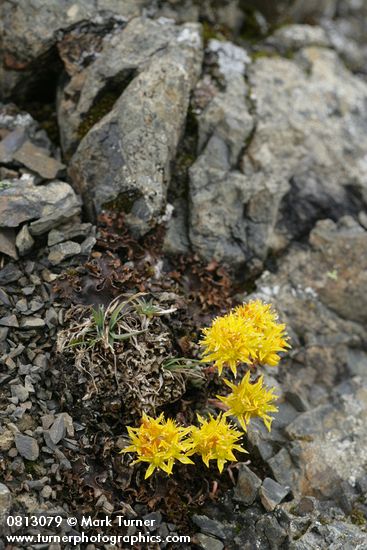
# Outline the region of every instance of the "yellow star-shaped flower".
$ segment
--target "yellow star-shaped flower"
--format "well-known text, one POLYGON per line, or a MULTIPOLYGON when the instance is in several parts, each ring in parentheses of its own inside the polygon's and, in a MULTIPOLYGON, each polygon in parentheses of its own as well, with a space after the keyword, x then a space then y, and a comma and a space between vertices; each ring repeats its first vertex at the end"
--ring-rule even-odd
POLYGON ((266 427, 270 431, 273 418, 268 414, 279 410, 273 403, 278 397, 274 392, 274 388, 268 389, 263 386, 263 375, 255 383, 251 383, 250 378, 250 372, 249 370, 238 385, 232 383, 227 380, 223 381, 231 388, 232 392, 227 396, 217 396, 228 408, 224 416, 231 415, 237 418, 242 428, 246 431, 251 418, 258 417, 262 419, 266 427))

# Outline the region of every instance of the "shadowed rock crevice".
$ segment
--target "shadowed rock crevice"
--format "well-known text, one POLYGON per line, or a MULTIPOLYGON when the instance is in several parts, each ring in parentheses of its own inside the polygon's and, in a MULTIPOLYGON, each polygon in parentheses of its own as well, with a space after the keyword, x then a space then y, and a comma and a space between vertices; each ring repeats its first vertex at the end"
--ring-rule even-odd
MULTIPOLYGON (((51 49, 43 54, 40 59, 33 63, 24 76, 20 76, 21 72, 17 73, 19 78, 17 83, 12 91, 11 100, 15 102, 19 108, 30 114, 37 120, 55 145, 59 143, 59 130, 56 115, 56 92, 59 79, 63 71, 63 65, 56 47, 52 47, 51 49)), ((5 93, 1 98, 5 101, 11 99, 5 93)))
POLYGON ((164 251, 168 254, 187 254, 191 249, 191 244, 189 240, 189 171, 195 160, 198 148, 198 127, 197 118, 191 106, 187 115, 184 135, 178 147, 178 154, 172 163, 171 176, 171 180, 167 192, 168 218, 166 222, 167 229, 164 241, 164 251))
POLYGON ((290 178, 290 190, 284 197, 280 206, 278 226, 280 231, 293 235, 293 240, 304 241, 307 239, 311 231, 319 220, 330 219, 336 222, 343 216, 350 215, 357 218, 359 213, 367 207, 359 185, 347 184, 344 189, 344 193, 342 198, 338 200, 324 190, 321 182, 310 173, 303 176, 290 178))
POLYGON ((17 59, 14 54, 6 50, 6 39, 4 40, 3 67, 5 71, 0 89, 0 94, 3 99, 12 98, 20 107, 25 108, 27 103, 37 100, 41 103, 55 101, 56 91, 58 81, 62 74, 64 68, 62 47, 63 42, 68 42, 75 36, 81 41, 93 41, 96 48, 98 48, 98 41, 117 27, 122 27, 122 23, 118 23, 115 19, 111 18, 99 24, 90 22, 86 20, 71 25, 55 32, 37 51, 37 57, 22 61, 17 59))

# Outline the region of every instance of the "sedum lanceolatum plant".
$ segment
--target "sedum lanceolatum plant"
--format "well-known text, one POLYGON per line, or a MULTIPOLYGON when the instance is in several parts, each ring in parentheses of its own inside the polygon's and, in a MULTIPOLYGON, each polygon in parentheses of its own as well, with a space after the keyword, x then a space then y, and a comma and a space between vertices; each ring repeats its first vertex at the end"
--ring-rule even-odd
POLYGON ((224 414, 236 417, 243 430, 246 431, 251 418, 258 417, 262 419, 266 427, 270 431, 273 418, 268 414, 271 412, 277 412, 278 408, 272 404, 278 398, 274 393, 274 389, 268 389, 263 386, 263 375, 255 382, 251 382, 250 377, 250 370, 246 374, 238 385, 234 384, 225 379, 224 382, 231 388, 232 392, 227 396, 216 396, 228 407, 228 411, 224 414))
POLYGON ((256 417, 262 419, 269 432, 274 418, 269 414, 279 411, 274 403, 278 398, 274 388, 264 387, 264 375, 257 376, 257 369, 262 366, 275 366, 280 363, 280 352, 286 352, 290 347, 285 325, 279 322, 277 314, 270 305, 258 300, 253 300, 235 308, 225 315, 215 318, 210 326, 202 330, 203 336, 201 340, 203 363, 212 363, 220 378, 224 369, 228 369, 236 380, 239 371, 244 372, 242 378, 232 382, 225 378, 223 382, 231 391, 226 395, 217 395, 219 405, 226 410, 214 418, 211 414, 207 419, 197 414, 198 426, 180 427, 172 419, 164 420, 163 413, 156 419, 143 415, 140 428, 127 428, 131 443, 122 452, 135 452, 138 457, 135 462, 145 462, 149 464, 146 474, 147 479, 156 469, 160 469, 171 475, 175 460, 188 464, 194 464, 190 457, 196 454, 201 457, 205 465, 209 467, 210 460, 215 460, 221 473, 226 462, 236 460, 234 451, 244 453, 248 452, 240 445, 240 440, 248 428, 251 419, 256 417), (240 431, 227 420, 229 416, 235 418, 243 431, 240 431))
POLYGON ((138 457, 133 464, 140 462, 145 462, 149 464, 148 468, 145 475, 145 480, 153 473, 155 469, 160 469, 171 475, 173 465, 176 460, 188 464, 192 463, 186 453, 192 448, 187 437, 192 429, 178 426, 174 420, 169 419, 165 420, 162 413, 157 419, 152 418, 145 414, 143 414, 141 425, 137 428, 128 427, 128 433, 131 441, 130 445, 122 450, 123 453, 130 452, 136 452, 138 457))
POLYGON ((198 413, 197 417, 200 427, 191 426, 191 435, 189 440, 190 448, 188 455, 198 454, 202 459, 205 465, 209 467, 209 460, 216 460, 219 471, 222 472, 224 465, 227 461, 235 461, 236 459, 233 453, 235 450, 240 452, 247 453, 245 449, 238 444, 243 434, 239 431, 227 421, 224 415, 220 414, 214 419, 210 414, 208 419, 204 419, 198 413))
POLYGON ((220 375, 224 367, 230 367, 235 377, 237 373, 238 364, 247 364, 251 366, 263 365, 276 366, 280 362, 279 352, 283 352, 290 347, 288 342, 284 324, 279 323, 277 315, 271 308, 270 304, 265 304, 259 300, 254 300, 236 308, 228 314, 215 319, 210 327, 203 329, 203 337, 201 343, 204 349, 203 360, 208 361, 213 361, 220 375))

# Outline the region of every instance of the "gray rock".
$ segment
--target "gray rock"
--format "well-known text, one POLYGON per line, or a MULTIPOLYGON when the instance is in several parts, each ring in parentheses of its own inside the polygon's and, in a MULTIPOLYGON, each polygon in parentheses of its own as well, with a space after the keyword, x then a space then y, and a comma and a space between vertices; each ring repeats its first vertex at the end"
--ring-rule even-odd
POLYGON ((322 435, 325 430, 325 421, 329 414, 333 412, 333 406, 328 404, 329 405, 322 405, 304 413, 299 415, 294 421, 285 428, 286 433, 290 439, 299 439, 311 441, 316 437, 322 435))
POLYGON ((203 533, 213 536, 220 539, 225 540, 226 536, 222 524, 218 521, 210 518, 204 515, 200 515, 194 514, 192 518, 193 523, 199 527, 203 533))
MULTIPOLYGON (((324 420, 322 424, 315 421, 313 431, 311 425, 312 421, 308 413, 304 413, 293 423, 288 427, 289 433, 298 439, 297 461, 298 465, 293 483, 297 490, 307 494, 313 494, 336 499, 338 501, 343 496, 340 489, 342 481, 348 482, 350 486, 355 486, 355 480, 363 474, 366 455, 367 430, 363 426, 363 417, 366 413, 365 397, 366 393, 366 385, 356 381, 353 393, 349 395, 343 394, 343 401, 336 406, 324 411, 324 420)), ((349 496, 345 494, 347 499, 353 500, 353 491, 349 496)), ((344 507, 345 503, 340 502, 344 507)))
POLYGON ((16 315, 13 314, 11 315, 0 318, 0 324, 1 326, 12 327, 19 327, 19 324, 16 315))
POLYGON ((32 437, 18 433, 15 436, 15 441, 16 447, 20 455, 24 458, 28 460, 33 461, 37 460, 39 453, 39 447, 37 441, 32 437))
POLYGON ((10 163, 13 159, 13 153, 18 150, 27 138, 24 128, 18 128, 12 131, 11 131, 1 140, 0 145, 0 163, 10 163))
POLYGON ((334 550, 365 550, 367 538, 366 533, 356 526, 348 522, 344 521, 332 520, 323 525, 319 522, 315 522, 309 526, 305 533, 302 533, 300 537, 290 543, 289 550, 308 550, 311 548, 326 548, 334 550))
POLYGON ((248 437, 254 447, 265 459, 278 483, 291 487, 294 494, 311 495, 334 500, 347 511, 358 494, 357 481, 363 474, 366 443, 365 424, 362 419, 365 414, 366 371, 365 358, 366 325, 365 314, 365 285, 367 232, 354 220, 349 217, 340 219, 338 224, 327 220, 319 222, 311 233, 308 246, 293 245, 283 259, 276 274, 264 273, 258 282, 258 292, 253 296, 272 303, 280 312, 290 331, 294 353, 285 361, 282 371, 282 387, 287 400, 291 394, 301 397, 302 402, 293 401, 295 408, 281 420, 283 439, 278 439, 276 418, 270 434, 262 433, 256 440, 249 426, 248 437))
POLYGON ((236 534, 233 538, 235 548, 241 548, 252 550, 255 543, 257 547, 269 549, 268 541, 265 536, 256 532, 256 525, 263 515, 263 511, 260 506, 254 505, 248 508, 247 508, 245 512, 240 514, 236 519, 236 534))
POLYGON ((204 550, 223 550, 224 548, 224 544, 216 538, 201 533, 194 535, 194 541, 198 546, 204 550))
MULTIPOLYGON (((247 67, 250 63, 251 59, 246 50, 228 41, 219 40, 215 39, 211 39, 209 42, 206 50, 210 56, 214 56, 218 69, 220 77, 224 79, 227 85, 233 78, 235 79, 240 75, 245 75, 247 67)), ((213 58, 210 63, 213 64, 213 58)))
POLYGON ((190 226, 189 231, 190 241, 195 251, 208 261, 213 258, 218 261, 230 262, 234 266, 238 266, 244 263, 248 256, 245 248, 242 244, 241 237, 245 239, 246 229, 246 223, 240 223, 239 219, 243 217, 244 204, 250 201, 253 193, 252 185, 248 184, 242 174, 233 172, 228 173, 207 167, 204 159, 200 158, 191 169, 190 196, 190 226), (231 237, 236 234, 236 238, 231 237))
MULTIPOLYGON (((20 148, 24 142, 29 141, 37 147, 41 148, 51 155, 54 149, 46 133, 32 117, 30 114, 20 110, 12 103, 0 104, 0 128, 4 138, 0 143, 0 162, 8 163, 12 161, 14 152, 20 148)), ((12 172, 11 179, 18 173, 12 172)), ((8 170, 10 176, 12 171, 8 170)), ((9 177, 5 175, 5 179, 9 177)), ((0 87, 3 83, 1 81, 0 87)))
POLYGON ((96 237, 91 235, 91 236, 86 238, 81 244, 81 254, 83 255, 90 256, 88 255, 92 252, 93 248, 97 241, 96 237))
POLYGON ((350 218, 343 218, 338 225, 329 221, 320 222, 311 234, 310 239, 315 257, 320 264, 321 269, 331 265, 331 269, 326 271, 320 279, 320 282, 313 285, 320 298, 320 301, 343 318, 362 323, 367 322, 367 297, 364 291, 367 283, 367 232, 350 218), (343 224, 348 220, 348 228, 343 224), (344 299, 347 293, 349 299, 344 299))
POLYGON ((30 302, 29 306, 30 312, 34 313, 38 311, 43 308, 45 304, 41 301, 38 299, 32 299, 30 302))
POLYGON ((247 101, 248 89, 244 79, 248 57, 246 51, 226 42, 210 41, 211 52, 216 56, 221 74, 226 83, 225 91, 216 94, 198 119, 199 127, 199 148, 200 156, 190 169, 189 234, 190 241, 195 251, 206 259, 215 259, 221 261, 230 261, 236 266, 245 260, 244 248, 241 243, 241 236, 245 240, 246 226, 238 222, 243 216, 244 206, 250 199, 253 193, 253 186, 236 168, 245 143, 250 136, 254 126, 254 119, 250 113, 247 101), (236 237, 230 240, 229 235, 236 237))
POLYGON ((264 43, 275 47, 281 53, 288 53, 291 51, 306 47, 314 46, 321 47, 330 47, 331 43, 325 30, 321 27, 302 24, 294 25, 283 26, 276 30, 264 43))
POLYGON ((11 302, 9 296, 4 289, 0 288, 0 302, 4 305, 8 307, 11 307, 11 302))
POLYGON ((44 430, 43 435, 45 443, 48 449, 55 451, 57 448, 57 446, 56 446, 51 439, 50 435, 49 430, 44 430))
POLYGON ((4 227, 16 227, 22 223, 27 221, 42 218, 36 222, 32 222, 29 229, 32 235, 38 235, 66 221, 76 214, 80 212, 80 201, 69 184, 59 181, 54 181, 41 186, 36 186, 31 176, 25 176, 18 180, 12 180, 5 189, 0 189, 0 216, 1 222, 4 227), (43 220, 52 220, 51 226, 41 231, 37 228, 44 223, 43 220))
POLYGON ((167 217, 166 231, 163 246, 163 250, 167 255, 186 254, 189 252, 190 247, 188 235, 187 219, 188 215, 187 208, 187 203, 185 199, 181 197, 174 198, 173 204, 167 204, 168 209, 172 208, 172 215, 167 217))
POLYGON ((73 427, 72 418, 66 413, 62 413, 57 415, 49 431, 49 435, 52 442, 55 444, 59 443, 61 439, 65 437, 67 430, 69 435, 73 435, 73 427))
POLYGON ((45 327, 45 323, 44 319, 37 317, 32 316, 28 316, 28 317, 23 318, 21 322, 21 327, 24 329, 37 329, 45 327))
POLYGON ((42 235, 46 233, 51 229, 61 224, 69 221, 74 218, 78 217, 80 210, 80 205, 75 205, 70 208, 63 208, 58 212, 54 212, 39 219, 35 221, 30 223, 30 231, 32 235, 37 236, 42 235))
MULTIPOLYGON (((83 77, 82 88, 80 83, 81 77, 79 73, 74 74, 59 95, 58 108, 58 117, 60 125, 60 133, 63 150, 68 154, 75 151, 76 146, 80 140, 80 133, 86 134, 85 127, 88 120, 96 109, 96 101, 101 99, 108 90, 114 86, 121 90, 115 99, 116 101, 140 67, 143 67, 152 56, 167 47, 167 33, 162 31, 163 25, 145 18, 135 18, 121 31, 107 35, 103 40, 102 49, 97 58, 82 73, 83 77), (70 98, 77 94, 77 103, 70 102, 70 98)), ((165 31, 172 35, 172 25, 166 26, 165 31)))
POLYGON ((304 412, 308 410, 309 409, 309 405, 305 399, 301 395, 291 391, 287 391, 285 395, 285 398, 296 410, 300 412, 304 412))
POLYGON ((72 241, 68 241, 55 245, 50 248, 50 252, 48 256, 49 261, 53 265, 57 265, 66 259, 72 257, 81 253, 81 248, 80 244, 72 241))
POLYGON ((45 316, 45 320, 49 328, 50 328, 54 327, 58 325, 58 315, 56 311, 52 306, 51 308, 47 309, 45 316))
POLYGON ((282 486, 271 478, 265 478, 259 491, 260 499, 264 507, 268 511, 273 511, 278 504, 288 495, 290 491, 289 487, 282 486))
POLYGON ((10 262, 4 267, 4 268, 0 270, 0 284, 3 285, 16 281, 22 276, 22 272, 19 269, 14 263, 10 262))
MULTIPOLYGON (((256 522, 256 532, 258 536, 258 540, 262 541, 266 544, 268 542, 270 550, 277 550, 285 545, 288 538, 287 531, 281 526, 276 517, 268 515, 264 515, 256 522)), ((260 548, 264 548, 264 544, 263 543, 260 548)))
POLYGON ((22 293, 26 296, 30 296, 34 293, 35 287, 36 286, 30 285, 28 286, 27 286, 22 289, 22 293))
POLYGON ((289 453, 286 448, 282 448, 278 453, 268 460, 268 463, 276 480, 282 485, 294 487, 294 476, 298 476, 295 472, 295 468, 289 453))
POLYGON ((257 497, 259 489, 261 485, 261 481, 256 474, 255 474, 244 464, 240 464, 239 469, 238 478, 236 486, 234 490, 234 500, 238 501, 248 506, 252 504, 257 497))
POLYGON ((83 139, 71 161, 70 173, 74 186, 82 194, 90 216, 101 211, 104 205, 109 204, 125 212, 127 225, 138 234, 145 233, 158 222, 165 209, 167 187, 170 177, 170 165, 176 153, 177 146, 184 128, 190 93, 199 75, 202 54, 199 27, 193 24, 177 26, 167 22, 153 22, 137 19, 131 22, 121 34, 122 46, 119 51, 124 62, 129 63, 130 69, 139 69, 138 73, 107 115, 95 125, 83 139), (165 37, 167 45, 140 65, 140 41, 150 41, 157 35, 165 37), (125 32, 133 34, 124 43, 125 32))
POLYGON ((5 484, 1 483, 0 484, 0 516, 4 517, 5 516, 10 512, 12 505, 12 497, 11 493, 9 489, 5 484))
POLYGON ((46 499, 49 499, 51 496, 53 491, 51 486, 47 485, 42 489, 41 494, 41 496, 46 499))
POLYGON ((11 385, 11 390, 12 396, 18 398, 19 402, 23 402, 27 400, 29 396, 29 392, 23 385, 19 384, 15 384, 11 385))
POLYGON ((255 449, 262 459, 266 461, 276 454, 277 450, 285 443, 286 439, 279 429, 277 427, 277 417, 275 414, 275 423, 273 423, 271 432, 269 432, 261 420, 257 418, 252 419, 247 432, 247 437, 252 449, 255 449))
POLYGON ((53 180, 62 174, 65 170, 65 165, 53 158, 49 156, 47 151, 34 145, 30 142, 27 141, 18 149, 13 154, 13 159, 40 176, 44 179, 53 180))
POLYGON ((0 253, 4 254, 16 260, 18 259, 18 255, 16 245, 16 235, 14 229, 0 229, 0 253))
POLYGON ((65 241, 72 240, 78 238, 85 238, 89 235, 93 228, 92 224, 88 223, 84 223, 80 224, 74 224, 65 226, 61 226, 56 229, 51 230, 48 236, 48 246, 52 246, 60 243, 65 241))
POLYGON ((36 480, 31 480, 27 481, 27 484, 30 489, 40 491, 43 489, 49 478, 48 477, 44 477, 44 478, 36 480))
POLYGON ((18 250, 20 256, 24 256, 30 252, 33 247, 35 242, 33 238, 30 233, 27 225, 23 225, 22 229, 17 234, 15 243, 18 250))
MULTIPOLYGON (((20 111, 18 117, 14 112, 8 117, 18 123, 13 131, 9 131, 0 144, 0 162, 17 166, 24 166, 45 179, 54 179, 65 170, 65 166, 60 162, 50 156, 50 142, 45 134, 31 117, 27 118, 26 114, 22 121, 20 111)), ((0 128, 9 126, 6 122, 6 117, 1 116, 5 109, 0 106, 0 128)))

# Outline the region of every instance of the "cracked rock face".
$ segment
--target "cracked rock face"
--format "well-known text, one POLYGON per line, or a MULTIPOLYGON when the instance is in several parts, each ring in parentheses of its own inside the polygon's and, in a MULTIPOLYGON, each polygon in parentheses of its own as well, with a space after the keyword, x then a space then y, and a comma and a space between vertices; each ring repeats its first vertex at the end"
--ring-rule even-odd
POLYGON ((305 31, 298 28, 293 38, 289 30, 285 37, 293 50, 292 59, 286 59, 274 54, 261 57, 247 66, 245 82, 238 73, 237 78, 226 76, 225 91, 217 93, 199 117, 199 134, 209 134, 197 160, 190 170, 190 198, 191 216, 189 234, 194 250, 207 259, 213 258, 239 266, 257 259, 263 261, 269 252, 282 250, 292 239, 299 238, 308 233, 318 219, 327 217, 337 219, 344 214, 356 215, 365 208, 367 197, 366 169, 367 87, 365 82, 348 71, 331 49, 311 45, 325 37, 323 33, 305 31), (234 161, 238 150, 233 151, 232 135, 237 136, 236 145, 242 139, 243 153, 239 162, 234 161))
MULTIPOLYGON (((89 214, 98 213, 108 202, 126 213, 126 222, 133 232, 142 235, 158 222, 165 209, 167 188, 170 177, 170 165, 176 154, 178 144, 184 128, 190 93, 195 84, 200 72, 202 54, 200 30, 196 23, 178 26, 166 21, 149 22, 142 20, 134 20, 127 29, 127 36, 122 32, 119 52, 121 56, 113 59, 110 68, 114 75, 136 70, 137 74, 116 102, 111 112, 96 124, 83 139, 71 161, 70 173, 75 187, 82 196, 89 214), (146 36, 146 54, 140 55, 139 45, 146 36)), ((101 74, 103 62, 96 67, 91 66, 89 74, 94 71, 100 74, 100 79, 96 85, 96 90, 107 80, 101 74)), ((81 105, 90 104, 87 90, 81 98, 81 105)))
POLYGON ((254 127, 254 119, 250 113, 247 101, 248 87, 244 79, 244 73, 249 59, 245 51, 229 43, 219 43, 213 40, 208 47, 217 58, 219 70, 225 82, 225 90, 216 94, 198 118, 199 134, 199 157, 190 169, 190 191, 189 200, 190 204, 189 235, 192 246, 202 257, 233 262, 236 265, 246 260, 242 245, 246 238, 246 224, 242 223, 244 205, 248 203, 254 192, 253 184, 236 168, 244 145, 251 135, 254 127))
MULTIPOLYGON (((300 493, 325 498, 332 498, 338 502, 343 497, 341 487, 344 483, 350 484, 351 490, 355 487, 357 481, 364 476, 367 457, 367 432, 364 421, 367 410, 367 382, 354 377, 342 390, 337 387, 335 398, 335 405, 322 405, 300 415, 286 428, 286 433, 292 441, 290 451, 292 459, 297 461, 299 469, 295 468, 292 473, 292 487, 300 493), (340 393, 337 400, 338 388, 340 393)), ((274 475, 282 477, 283 473, 275 467, 274 475)))
POLYGON ((367 232, 350 217, 345 217, 337 225, 329 220, 320 221, 310 235, 310 248, 293 245, 276 275, 264 274, 259 284, 259 294, 277 304, 278 309, 283 312, 290 330, 294 351, 285 363, 281 376, 284 394, 277 419, 271 434, 249 432, 249 439, 269 465, 276 480, 283 485, 288 485, 296 495, 312 495, 322 499, 332 499, 350 514, 351 504, 359 495, 365 479, 367 434, 364 420, 367 406, 367 356, 365 352, 365 286, 367 232), (289 402, 299 411, 289 416, 289 402), (296 393, 300 399, 294 399, 296 393))
MULTIPOLYGON (((119 29, 115 32, 107 35, 103 41, 101 50, 95 61, 83 70, 77 67, 65 65, 71 77, 59 92, 58 105, 58 119, 60 124, 62 148, 68 154, 75 150, 80 140, 80 135, 86 132, 86 123, 90 117, 93 126, 93 112, 98 119, 98 107, 108 94, 115 95, 117 100, 132 79, 136 76, 155 54, 167 48, 169 40, 166 33, 162 32, 162 26, 151 20, 136 17, 123 30, 119 29)), ((171 26, 168 31, 172 30, 171 26)))

